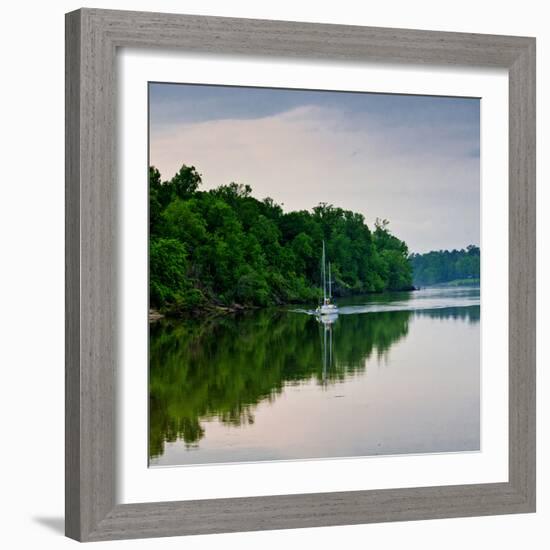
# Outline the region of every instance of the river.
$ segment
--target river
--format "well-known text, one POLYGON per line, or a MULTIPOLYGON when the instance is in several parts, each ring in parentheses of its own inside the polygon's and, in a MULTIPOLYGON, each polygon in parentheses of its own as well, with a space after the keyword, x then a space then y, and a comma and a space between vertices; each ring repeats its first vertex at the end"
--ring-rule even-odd
POLYGON ((477 287, 452 288, 427 288, 420 291, 363 296, 336 300, 340 310, 336 320, 322 324, 308 307, 271 308, 199 320, 164 320, 150 327, 149 466, 341 457, 480 450, 480 293, 477 287))

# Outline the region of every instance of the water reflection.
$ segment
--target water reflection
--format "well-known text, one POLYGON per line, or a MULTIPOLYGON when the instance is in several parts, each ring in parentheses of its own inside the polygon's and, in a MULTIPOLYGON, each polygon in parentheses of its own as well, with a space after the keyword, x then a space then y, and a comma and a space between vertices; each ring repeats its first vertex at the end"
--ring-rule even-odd
POLYGON ((473 306, 471 307, 453 307, 430 310, 416 310, 414 314, 420 317, 425 316, 434 319, 449 320, 449 319, 466 321, 471 324, 479 323, 480 319, 480 306, 473 306))
POLYGON ((333 363, 333 326, 338 318, 338 314, 336 313, 331 315, 317 316, 318 322, 321 328, 322 335, 321 339, 322 345, 323 369, 323 375, 322 377, 323 385, 326 386, 328 378, 327 374, 333 363))
POLYGON ((394 305, 385 311, 378 302, 378 310, 344 314, 323 322, 314 316, 279 310, 264 310, 249 312, 236 316, 202 320, 166 321, 152 326, 150 338, 150 422, 149 455, 153 462, 164 454, 166 444, 177 442, 189 450, 199 448, 207 434, 204 425, 216 423, 227 428, 253 426, 257 405, 274 404, 289 387, 314 385, 323 390, 357 376, 365 376, 369 358, 384 358, 392 346, 407 337, 410 323, 416 318, 465 321, 470 324, 479 322, 479 305, 428 309, 403 309, 394 305))

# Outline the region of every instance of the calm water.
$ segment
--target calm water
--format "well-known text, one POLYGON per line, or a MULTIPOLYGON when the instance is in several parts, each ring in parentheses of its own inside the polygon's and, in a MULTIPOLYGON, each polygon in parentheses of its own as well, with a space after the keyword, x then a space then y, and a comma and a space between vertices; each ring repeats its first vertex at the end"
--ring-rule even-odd
POLYGON ((321 324, 309 309, 270 309, 200 321, 165 321, 150 327, 150 464, 154 466, 205 463, 478 450, 480 446, 480 313, 478 288, 433 289, 338 300, 340 314, 333 323, 321 324))

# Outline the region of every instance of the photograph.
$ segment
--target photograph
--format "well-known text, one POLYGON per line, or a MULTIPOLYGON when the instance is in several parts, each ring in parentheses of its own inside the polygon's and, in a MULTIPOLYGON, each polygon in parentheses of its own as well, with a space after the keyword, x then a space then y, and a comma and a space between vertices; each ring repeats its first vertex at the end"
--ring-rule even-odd
POLYGON ((544 104, 550 91, 550 28, 542 1, 498 5, 469 1, 446 11, 435 0, 325 3, 241 0, 76 2, 30 2, 4 4, 2 126, 6 176, 2 196, 2 277, 4 293, 2 427, 3 549, 74 550, 79 543, 99 543, 98 550, 292 550, 376 547, 387 550, 543 549, 549 547, 550 477, 543 466, 550 457, 550 381, 543 366, 550 363, 550 289, 550 216, 541 215, 550 204, 550 112, 544 104))
POLYGON ((153 82, 148 83, 149 302, 148 467, 467 452, 481 451, 480 406, 480 155, 480 98, 153 82))

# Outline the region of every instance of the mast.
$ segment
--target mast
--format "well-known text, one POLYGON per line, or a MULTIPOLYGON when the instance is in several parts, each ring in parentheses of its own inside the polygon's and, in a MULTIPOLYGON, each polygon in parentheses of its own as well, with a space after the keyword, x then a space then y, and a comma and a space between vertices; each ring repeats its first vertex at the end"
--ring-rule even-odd
POLYGON ((329 291, 329 299, 333 298, 332 297, 331 288, 331 265, 329 261, 328 266, 328 273, 329 291))
POLYGON ((322 303, 326 304, 327 293, 326 290, 326 276, 325 255, 325 243, 323 239, 322 258, 322 268, 323 286, 323 290, 324 302, 322 303))

